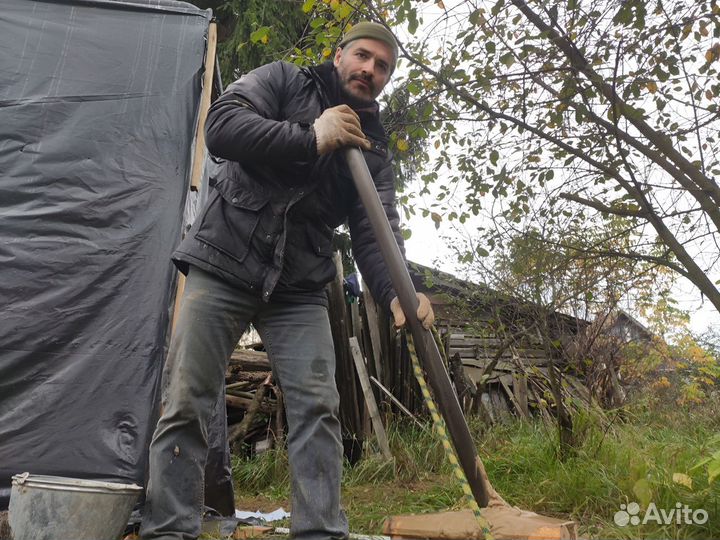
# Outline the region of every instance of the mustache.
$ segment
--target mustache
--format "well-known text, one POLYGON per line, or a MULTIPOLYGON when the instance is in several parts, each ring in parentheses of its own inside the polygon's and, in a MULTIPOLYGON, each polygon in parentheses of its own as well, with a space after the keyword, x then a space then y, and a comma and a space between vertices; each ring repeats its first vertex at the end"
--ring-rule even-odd
POLYGON ((367 84, 370 88, 370 89, 374 90, 374 85, 371 79, 371 77, 363 75, 364 74, 356 74, 350 76, 350 80, 359 80, 367 84))

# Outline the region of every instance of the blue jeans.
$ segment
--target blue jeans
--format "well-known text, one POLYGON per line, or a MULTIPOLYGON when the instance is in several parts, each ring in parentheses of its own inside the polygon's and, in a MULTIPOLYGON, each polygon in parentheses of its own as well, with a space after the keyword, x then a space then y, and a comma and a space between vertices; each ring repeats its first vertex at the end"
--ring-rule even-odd
POLYGON ((231 353, 249 322, 256 326, 268 352, 274 376, 283 391, 288 425, 288 448, 292 487, 292 514, 291 535, 297 539, 318 540, 347 538, 348 524, 340 505, 340 487, 342 467, 342 446, 338 416, 339 397, 335 382, 335 357, 327 310, 324 306, 311 304, 267 303, 228 284, 220 278, 191 266, 163 375, 163 410, 150 447, 149 476, 145 513, 140 533, 143 539, 194 540, 200 535, 204 493, 204 469, 208 450, 207 431, 213 408, 223 390, 226 366, 231 353))

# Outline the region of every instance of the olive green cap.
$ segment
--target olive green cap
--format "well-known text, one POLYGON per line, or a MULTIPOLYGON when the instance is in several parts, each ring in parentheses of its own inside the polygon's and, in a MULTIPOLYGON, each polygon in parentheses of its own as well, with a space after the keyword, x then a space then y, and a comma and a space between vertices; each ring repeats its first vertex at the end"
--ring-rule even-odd
POLYGON ((393 53, 394 62, 396 62, 398 57, 398 45, 392 33, 384 26, 378 23, 366 21, 356 23, 344 36, 338 47, 342 48, 352 41, 358 39, 373 39, 381 41, 389 45, 393 53))

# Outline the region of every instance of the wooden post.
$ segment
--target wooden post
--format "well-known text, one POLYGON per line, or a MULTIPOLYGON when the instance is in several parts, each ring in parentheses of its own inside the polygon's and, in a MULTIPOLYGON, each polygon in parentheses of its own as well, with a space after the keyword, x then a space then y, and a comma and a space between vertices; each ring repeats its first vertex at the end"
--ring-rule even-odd
MULTIPOLYGON (((190 182, 190 189, 198 192, 202 181, 202 172, 205 150, 205 124, 212 96, 212 89, 214 74, 217 39, 217 26, 215 22, 211 22, 208 29, 207 47, 204 65, 205 69, 196 130, 190 182)), ((179 312, 180 304, 185 285, 185 276, 179 272, 171 327, 171 331, 174 330, 179 312)))
POLYGON ((333 257, 337 271, 335 280, 329 284, 329 315, 336 358, 336 381, 340 395, 340 415, 342 426, 344 430, 343 436, 360 434, 362 430, 362 424, 358 401, 353 365, 350 355, 348 340, 347 312, 343 287, 343 268, 340 253, 336 252, 333 257))
POLYGON ((392 454, 389 447, 387 436, 382 423, 376 401, 373 393, 363 357, 356 337, 351 337, 349 340, 351 352, 360 382, 374 430, 383 456, 388 460, 392 459, 392 454))

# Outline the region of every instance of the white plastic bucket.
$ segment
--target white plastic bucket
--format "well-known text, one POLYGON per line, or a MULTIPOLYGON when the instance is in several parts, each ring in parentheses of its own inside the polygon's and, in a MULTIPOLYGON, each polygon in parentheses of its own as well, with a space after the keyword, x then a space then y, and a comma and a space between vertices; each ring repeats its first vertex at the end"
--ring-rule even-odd
POLYGON ((133 508, 142 488, 134 484, 125 484, 23 473, 12 477, 12 483, 8 518, 13 540, 117 540, 123 533, 133 508))

